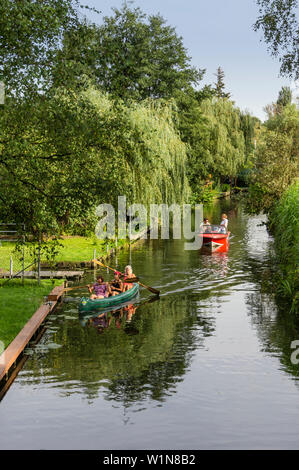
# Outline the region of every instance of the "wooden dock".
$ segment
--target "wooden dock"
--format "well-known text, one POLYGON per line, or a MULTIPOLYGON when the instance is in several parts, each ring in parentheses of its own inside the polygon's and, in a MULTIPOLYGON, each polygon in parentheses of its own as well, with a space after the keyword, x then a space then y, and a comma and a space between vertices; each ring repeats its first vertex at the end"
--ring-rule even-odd
MULTIPOLYGON (((40 278, 43 279, 51 279, 55 278, 58 279, 62 279, 77 280, 83 277, 84 271, 74 271, 64 270, 52 271, 49 270, 45 271, 40 271, 40 278)), ((31 279, 37 279, 38 277, 38 272, 34 271, 25 271, 24 274, 24 278, 31 279)), ((0 278, 10 278, 11 276, 10 272, 0 272, 0 278)), ((18 274, 15 278, 22 278, 22 274, 18 274)))

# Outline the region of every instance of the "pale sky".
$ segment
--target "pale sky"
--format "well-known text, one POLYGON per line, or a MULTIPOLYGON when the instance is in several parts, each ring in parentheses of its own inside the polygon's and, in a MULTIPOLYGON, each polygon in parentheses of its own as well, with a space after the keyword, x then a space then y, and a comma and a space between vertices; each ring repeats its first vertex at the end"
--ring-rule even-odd
MULTIPOLYGON (((290 86, 294 89, 294 83, 287 78, 279 77, 279 60, 270 56, 263 41, 261 32, 254 32, 252 26, 258 15, 258 8, 254 0, 135 0, 132 6, 139 7, 147 14, 161 14, 168 24, 176 28, 178 35, 182 36, 184 45, 187 49, 193 65, 197 67, 206 69, 206 74, 202 84, 213 83, 217 79, 214 75, 219 65, 224 70, 226 90, 230 92, 237 106, 243 110, 247 109, 254 115, 264 120, 266 116, 263 110, 265 105, 277 99, 278 93, 282 86, 290 86)), ((82 4, 92 6, 103 12, 99 14, 89 12, 87 16, 95 22, 101 24, 103 16, 111 15, 113 6, 120 8, 123 0, 82 0, 82 4)))

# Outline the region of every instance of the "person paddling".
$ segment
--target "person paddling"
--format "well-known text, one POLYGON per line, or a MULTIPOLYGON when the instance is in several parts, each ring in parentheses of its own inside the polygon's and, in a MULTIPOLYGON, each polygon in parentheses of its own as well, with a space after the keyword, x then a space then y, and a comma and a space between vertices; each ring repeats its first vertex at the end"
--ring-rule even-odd
POLYGON ((136 277, 134 273, 133 272, 132 267, 129 265, 128 264, 125 268, 124 281, 124 285, 123 283, 124 289, 124 291, 131 289, 133 286, 133 284, 131 283, 126 283, 126 279, 127 280, 131 278, 135 278, 136 277))
POLYGON ((118 294, 123 292, 124 288, 123 286, 123 282, 120 280, 120 276, 118 271, 114 271, 114 278, 112 282, 110 283, 111 293, 112 296, 118 295, 118 294))
POLYGON ((108 297, 109 293, 111 292, 110 289, 109 285, 106 281, 105 283, 104 280, 102 276, 99 276, 96 283, 93 284, 93 286, 88 286, 89 291, 91 295, 89 299, 98 299, 108 297))

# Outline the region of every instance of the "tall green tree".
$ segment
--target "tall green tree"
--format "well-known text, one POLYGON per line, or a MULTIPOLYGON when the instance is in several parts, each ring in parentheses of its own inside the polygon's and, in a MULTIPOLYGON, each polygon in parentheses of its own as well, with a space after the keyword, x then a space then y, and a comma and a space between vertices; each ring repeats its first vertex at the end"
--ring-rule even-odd
POLYGON ((254 150, 255 146, 255 128, 258 122, 259 123, 260 123, 259 119, 253 116, 247 111, 242 111, 244 112, 240 112, 240 125, 243 132, 245 144, 245 163, 246 163, 252 154, 254 150))
POLYGON ((265 113, 266 112, 268 119, 269 122, 276 116, 282 112, 284 108, 292 103, 292 92, 290 88, 291 87, 286 86, 281 88, 279 92, 277 101, 266 105, 264 108, 265 113))
POLYGON ((185 112, 180 119, 180 132, 188 145, 188 162, 187 171, 191 187, 194 193, 199 193, 204 181, 209 174, 212 174, 215 180, 236 177, 245 161, 245 145, 243 132, 240 119, 240 111, 234 107, 233 103, 225 98, 218 98, 215 97, 198 102, 189 100, 185 102, 185 112))
POLYGON ((217 80, 214 85, 215 85, 214 89, 216 97, 219 98, 225 98, 229 99, 231 95, 230 93, 224 91, 225 89, 224 79, 225 75, 223 70, 222 70, 220 66, 219 66, 217 70, 216 76, 217 80))
POLYGON ((63 37, 69 29, 74 28, 79 22, 78 10, 79 6, 78 0, 0 0, 0 80, 5 83, 6 94, 11 93, 22 96, 38 89, 40 91, 48 86, 57 49, 63 37))
POLYGON ((142 100, 148 98, 169 98, 174 96, 176 90, 186 89, 193 85, 197 84, 203 73, 190 65, 190 59, 184 46, 182 38, 177 35, 175 28, 168 26, 163 18, 159 15, 148 16, 142 12, 140 8, 132 9, 125 3, 121 9, 113 8, 113 15, 104 17, 103 24, 97 27, 85 25, 82 30, 83 36, 76 28, 65 36, 62 57, 72 57, 79 62, 79 72, 81 67, 80 63, 86 66, 85 72, 89 77, 93 77, 94 83, 113 96, 125 99, 142 100))
POLYGON ((99 189, 104 184, 100 175, 96 176, 91 169, 96 166, 96 151, 101 145, 103 132, 99 118, 94 108, 84 96, 76 97, 64 90, 57 89, 55 96, 49 97, 41 96, 34 99, 23 99, 21 103, 9 97, 5 104, 5 112, 0 115, 1 134, 0 147, 0 211, 2 221, 10 221, 26 223, 28 230, 36 234, 41 231, 55 233, 58 229, 60 221, 68 222, 69 220, 84 217, 91 205, 95 203, 99 189))
POLYGON ((280 91, 279 90, 279 95, 277 100, 277 104, 279 108, 282 108, 292 103, 292 92, 290 88, 291 87, 285 86, 287 87, 282 87, 280 91))

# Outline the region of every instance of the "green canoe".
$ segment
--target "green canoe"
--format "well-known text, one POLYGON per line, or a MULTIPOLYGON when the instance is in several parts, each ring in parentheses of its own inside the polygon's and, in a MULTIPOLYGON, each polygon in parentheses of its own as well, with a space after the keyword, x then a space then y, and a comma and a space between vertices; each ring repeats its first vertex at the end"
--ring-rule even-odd
POLYGON ((87 297, 82 297, 79 306, 79 312, 85 312, 89 311, 93 309, 99 309, 103 308, 104 309, 118 305, 129 300, 133 298, 138 294, 139 290, 139 285, 136 283, 134 283, 132 288, 122 293, 115 296, 98 299, 91 299, 87 297))

